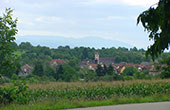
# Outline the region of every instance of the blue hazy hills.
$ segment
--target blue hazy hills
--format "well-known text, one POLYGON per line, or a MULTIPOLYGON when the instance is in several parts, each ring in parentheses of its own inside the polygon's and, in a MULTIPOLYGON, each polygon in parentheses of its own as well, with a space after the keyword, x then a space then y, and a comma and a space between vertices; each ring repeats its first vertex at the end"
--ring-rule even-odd
POLYGON ((37 45, 46 46, 52 48, 57 48, 59 46, 65 46, 67 45, 71 47, 71 48, 78 47, 82 47, 80 46, 87 47, 102 48, 102 47, 106 48, 117 47, 115 48, 120 47, 132 48, 133 46, 127 43, 121 42, 122 41, 113 40, 109 40, 98 37, 92 37, 76 38, 71 38, 55 36, 43 36, 31 35, 29 36, 17 36, 16 39, 17 44, 20 44, 22 42, 30 42, 32 45, 37 46, 37 45))

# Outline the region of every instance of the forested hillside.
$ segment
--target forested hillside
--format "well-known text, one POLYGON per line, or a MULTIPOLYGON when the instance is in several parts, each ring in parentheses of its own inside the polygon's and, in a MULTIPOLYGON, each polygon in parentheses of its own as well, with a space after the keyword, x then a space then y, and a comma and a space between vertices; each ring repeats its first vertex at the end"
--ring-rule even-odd
MULTIPOLYGON (((47 80, 52 81, 75 81, 80 80, 91 81, 106 80, 104 81, 118 80, 141 79, 147 79, 151 78, 149 74, 149 69, 151 70, 153 63, 151 58, 145 58, 145 49, 137 49, 136 47, 129 49, 123 47, 115 48, 114 47, 110 48, 104 48, 100 49, 81 47, 70 48, 69 46, 60 46, 57 48, 52 48, 41 46, 34 46, 28 42, 23 42, 18 45, 15 43, 12 44, 15 49, 13 52, 17 59, 16 63, 16 67, 12 75, 5 74, 2 76, 7 76, 8 78, 17 79, 23 79, 30 80, 31 82, 47 80), (105 65, 101 66, 96 64, 87 64, 82 66, 82 61, 94 61, 95 53, 98 52, 101 57, 108 59, 110 58, 115 60, 109 64, 111 65, 105 65), (141 63, 147 64, 145 63, 152 64, 151 66, 144 65, 141 63), (126 63, 128 65, 118 65, 122 63, 126 63), (59 66, 54 64, 59 61, 59 66), (144 70, 138 70, 142 68, 144 70), (145 67, 142 66, 147 66, 145 67)), ((164 56, 168 56, 165 53, 164 56)))
POLYGON ((59 46, 59 47, 55 49, 51 49, 48 47, 36 46, 32 46, 31 43, 27 42, 22 42, 24 43, 18 44, 20 45, 14 44, 16 48, 15 54, 19 56, 20 57, 20 61, 22 61, 21 65, 22 64, 30 64, 30 65, 34 64, 36 60, 42 60, 43 62, 52 60, 53 59, 63 59, 76 64, 79 64, 81 60, 86 59, 94 59, 94 54, 96 51, 100 53, 100 57, 110 57, 114 58, 116 63, 124 62, 131 63, 139 64, 142 62, 148 62, 152 59, 145 57, 145 50, 143 49, 139 49, 139 50, 135 47, 131 49, 129 49, 122 47, 117 48, 111 47, 113 48, 107 48, 97 49, 93 48, 79 47, 71 48, 68 46, 62 47, 64 46, 59 46))

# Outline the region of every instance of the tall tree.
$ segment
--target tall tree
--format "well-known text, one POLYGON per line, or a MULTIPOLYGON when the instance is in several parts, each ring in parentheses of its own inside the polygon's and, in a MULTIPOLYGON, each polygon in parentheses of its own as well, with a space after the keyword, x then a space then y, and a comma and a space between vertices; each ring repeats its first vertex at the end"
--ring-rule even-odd
POLYGON ((68 65, 64 65, 63 68, 63 72, 62 77, 63 79, 62 80, 67 82, 74 81, 78 79, 77 75, 78 77, 78 75, 75 69, 68 65))
POLYGON ((87 48, 84 48, 83 50, 83 54, 82 59, 87 59, 88 57, 88 52, 87 48))
POLYGON ((114 73, 114 69, 112 65, 110 64, 107 71, 107 74, 112 75, 114 73))
POLYGON ((123 72, 124 75, 133 76, 133 74, 137 73, 138 71, 136 67, 127 67, 123 72))
POLYGON ((103 71, 103 69, 101 65, 99 63, 97 66, 96 72, 97 76, 104 76, 103 71))
POLYGON ((141 22, 146 31, 149 33, 149 39, 152 39, 154 41, 153 45, 151 45, 148 49, 146 53, 146 55, 151 55, 153 60, 166 49, 169 49, 170 41, 170 0, 158 0, 160 1, 149 8, 149 9, 140 14, 137 20, 137 24, 139 24, 139 22, 141 22), (155 7, 156 5, 156 9, 155 7))
POLYGON ((64 78, 63 79, 64 75, 63 77, 64 70, 63 72, 63 66, 61 65, 59 65, 58 68, 56 68, 57 73, 55 77, 54 77, 56 80, 61 79, 63 80, 64 78))
POLYGON ((19 46, 19 48, 25 50, 23 49, 28 50, 32 49, 33 46, 32 45, 30 42, 22 42, 19 46))
POLYGON ((107 66, 105 64, 102 72, 103 72, 103 75, 107 75, 106 74, 108 70, 107 66))
POLYGON ((37 75, 38 76, 43 76, 44 74, 44 69, 41 61, 37 61, 35 64, 34 71, 33 69, 33 74, 37 75))
POLYGON ((13 10, 9 9, 6 9, 5 14, 4 13, 2 17, 0 15, 0 74, 4 74, 8 76, 12 76, 11 75, 13 72, 15 68, 15 57, 13 53, 14 48, 13 47, 13 43, 15 39, 15 37, 14 37, 17 33, 18 32, 17 27, 17 19, 13 20, 12 15, 13 10))

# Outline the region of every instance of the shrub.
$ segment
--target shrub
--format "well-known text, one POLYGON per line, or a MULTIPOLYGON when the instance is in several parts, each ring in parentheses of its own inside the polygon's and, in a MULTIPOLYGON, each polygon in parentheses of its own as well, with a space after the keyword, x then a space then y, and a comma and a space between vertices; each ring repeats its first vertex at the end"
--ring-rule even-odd
POLYGON ((16 102, 20 104, 24 104, 29 102, 30 98, 29 97, 28 86, 26 86, 26 82, 24 81, 20 82, 14 82, 12 86, 9 88, 0 88, 0 104, 8 104, 14 102, 16 102))
POLYGON ((11 79, 16 80, 18 80, 18 75, 14 74, 11 76, 11 79))
POLYGON ((168 78, 170 78, 170 65, 168 65, 168 66, 163 68, 164 70, 161 75, 162 80, 163 79, 168 78))
POLYGON ((9 83, 10 81, 10 79, 6 77, 0 75, 0 84, 9 83))

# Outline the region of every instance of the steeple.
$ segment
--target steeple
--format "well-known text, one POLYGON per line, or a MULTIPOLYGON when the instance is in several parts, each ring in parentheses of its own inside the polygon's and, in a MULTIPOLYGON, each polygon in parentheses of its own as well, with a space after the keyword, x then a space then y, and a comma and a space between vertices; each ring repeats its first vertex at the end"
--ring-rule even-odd
POLYGON ((99 64, 99 53, 97 52, 95 52, 95 63, 98 64, 99 64))

